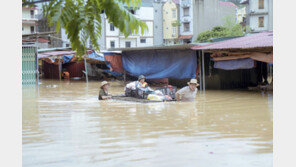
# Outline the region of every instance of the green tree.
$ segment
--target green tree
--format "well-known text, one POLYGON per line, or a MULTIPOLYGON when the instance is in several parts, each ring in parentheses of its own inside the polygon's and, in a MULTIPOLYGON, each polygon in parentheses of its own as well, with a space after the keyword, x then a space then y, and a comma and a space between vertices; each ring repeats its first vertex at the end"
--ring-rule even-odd
POLYGON ((226 37, 239 36, 243 36, 245 31, 245 29, 238 23, 236 23, 234 18, 230 16, 227 17, 223 19, 225 20, 225 21, 223 26, 217 26, 212 28, 212 30, 208 30, 199 34, 195 42, 210 42, 212 38, 226 37))
MULTIPOLYGON (((49 3, 43 6, 43 15, 48 18, 49 26, 56 25, 56 31, 58 32, 62 26, 64 28, 68 38, 70 40, 72 49, 76 51, 78 56, 84 55, 87 50, 86 46, 88 38, 94 46, 94 48, 99 50, 99 46, 97 41, 101 36, 101 30, 102 26, 101 14, 104 13, 109 21, 123 33, 127 37, 131 33, 136 33, 140 32, 142 34, 149 29, 146 24, 133 16, 128 9, 133 9, 138 8, 141 3, 141 0, 51 0, 49 3)), ((30 1, 31 0, 23 0, 23 5, 30 1)))

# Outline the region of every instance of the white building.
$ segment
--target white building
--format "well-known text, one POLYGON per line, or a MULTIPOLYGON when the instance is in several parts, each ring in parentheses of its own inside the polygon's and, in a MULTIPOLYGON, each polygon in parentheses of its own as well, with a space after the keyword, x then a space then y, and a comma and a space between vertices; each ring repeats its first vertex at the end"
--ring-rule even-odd
POLYGON ((244 0, 240 3, 243 4, 247 4, 246 10, 247 14, 247 24, 251 29, 253 32, 268 31, 272 31, 273 29, 273 0, 244 0))
POLYGON ((36 17, 37 13, 37 9, 33 7, 22 7, 22 34, 29 34, 36 33, 36 22, 39 20, 36 17))
POLYGON ((104 31, 105 29, 105 33, 104 35, 103 33, 101 38, 105 38, 106 39, 101 39, 99 40, 105 41, 105 46, 100 49, 119 48, 137 47, 152 46, 153 44, 153 19, 154 19, 153 15, 154 11, 152 2, 150 3, 142 0, 141 6, 137 9, 130 11, 133 13, 135 17, 146 23, 148 27, 148 31, 146 31, 142 36, 140 30, 138 34, 132 34, 125 38, 124 34, 120 32, 118 28, 117 28, 105 18, 105 24, 104 31))

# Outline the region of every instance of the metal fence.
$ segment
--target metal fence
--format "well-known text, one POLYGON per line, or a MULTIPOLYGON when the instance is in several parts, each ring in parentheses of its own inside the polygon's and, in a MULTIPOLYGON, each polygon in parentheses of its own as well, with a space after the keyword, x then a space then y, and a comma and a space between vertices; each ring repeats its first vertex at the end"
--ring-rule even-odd
POLYGON ((37 54, 37 50, 36 46, 32 45, 33 46, 22 46, 22 85, 34 86, 38 84, 38 77, 39 79, 38 72, 38 67, 37 54))

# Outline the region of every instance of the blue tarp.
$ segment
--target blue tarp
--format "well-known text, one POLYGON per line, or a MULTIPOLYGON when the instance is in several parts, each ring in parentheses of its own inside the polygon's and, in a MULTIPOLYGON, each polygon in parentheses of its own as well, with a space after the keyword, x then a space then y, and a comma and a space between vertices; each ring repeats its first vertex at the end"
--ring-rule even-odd
POLYGON ((187 78, 196 78, 197 58, 193 50, 146 50, 144 51, 132 51, 124 52, 122 56, 122 60, 123 68, 131 75, 135 76, 144 75, 147 79, 170 78, 182 79, 187 78))
POLYGON ((214 68, 216 68, 225 70, 229 70, 246 69, 250 69, 254 67, 254 60, 250 58, 246 59, 240 59, 232 60, 220 61, 216 61, 214 64, 214 68))
POLYGON ((87 56, 90 58, 96 59, 101 61, 105 61, 105 60, 104 56, 101 56, 97 54, 94 52, 93 52, 87 56))
POLYGON ((70 62, 74 55, 63 55, 63 64, 70 62))

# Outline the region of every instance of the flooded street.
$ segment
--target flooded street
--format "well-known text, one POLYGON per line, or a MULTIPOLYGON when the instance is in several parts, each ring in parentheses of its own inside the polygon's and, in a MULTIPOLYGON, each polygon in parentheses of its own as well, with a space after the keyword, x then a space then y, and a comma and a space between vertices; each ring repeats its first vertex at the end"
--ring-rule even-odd
MULTIPOLYGON (((210 90, 202 95, 199 91, 195 102, 173 102, 146 104, 117 101, 97 101, 99 83, 93 81, 88 84, 80 81, 61 81, 41 80, 38 93, 34 94, 27 88, 23 88, 23 109, 22 114, 23 122, 22 141, 23 167, 64 167, 68 166, 75 167, 155 167, 268 167, 272 167, 273 159, 273 124, 272 93, 265 93, 245 91, 226 91, 210 90)), ((111 82, 110 94, 118 94, 123 92, 123 86, 118 82, 111 82)))

